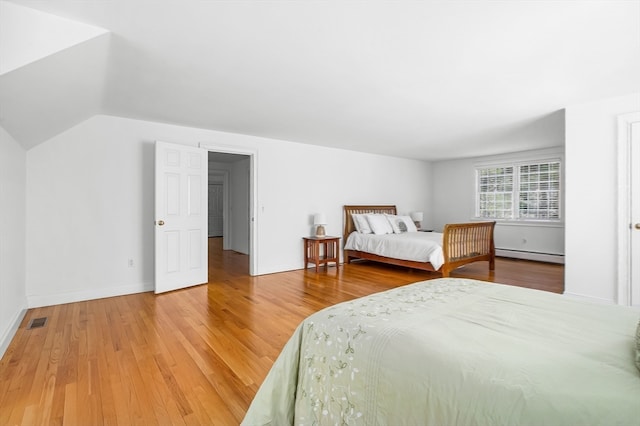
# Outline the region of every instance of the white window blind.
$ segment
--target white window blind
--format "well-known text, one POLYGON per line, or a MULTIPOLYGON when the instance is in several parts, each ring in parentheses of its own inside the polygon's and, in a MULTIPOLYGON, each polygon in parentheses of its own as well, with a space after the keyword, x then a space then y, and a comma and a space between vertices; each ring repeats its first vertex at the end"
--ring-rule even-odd
POLYGON ((477 181, 476 217, 501 220, 531 220, 556 221, 560 219, 560 190, 561 186, 560 177, 560 161, 547 161, 523 164, 507 164, 498 166, 484 167, 476 169, 477 181))
POLYGON ((503 167, 487 168, 478 170, 478 180, 479 184, 478 191, 478 216, 485 218, 510 219, 513 217, 513 185, 514 181, 513 166, 503 167))
POLYGON ((560 217, 560 166, 559 162, 550 162, 537 164, 519 166, 519 208, 518 217, 522 219, 547 220, 558 220, 560 217))

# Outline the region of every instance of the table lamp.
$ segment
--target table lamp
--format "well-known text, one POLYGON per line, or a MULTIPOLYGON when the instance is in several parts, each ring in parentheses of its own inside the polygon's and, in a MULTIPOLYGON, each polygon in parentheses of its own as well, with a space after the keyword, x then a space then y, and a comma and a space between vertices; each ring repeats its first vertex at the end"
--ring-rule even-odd
POLYGON ((416 225, 417 229, 421 229, 421 222, 423 219, 423 212, 411 212, 410 215, 411 219, 413 220, 415 225, 416 225))
POLYGON ((321 213, 319 213, 314 215, 314 225, 316 225, 316 237, 324 237, 326 234, 324 225, 328 224, 327 223, 325 214, 321 213))

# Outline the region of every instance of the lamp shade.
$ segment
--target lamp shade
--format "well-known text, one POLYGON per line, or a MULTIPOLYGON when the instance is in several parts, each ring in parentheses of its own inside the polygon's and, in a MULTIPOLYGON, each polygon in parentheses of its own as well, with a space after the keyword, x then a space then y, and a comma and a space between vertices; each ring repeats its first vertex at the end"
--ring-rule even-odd
POLYGON ((415 222, 421 222, 423 219, 423 212, 411 212, 410 215, 411 219, 415 222))
POLYGON ((326 217, 325 214, 321 213, 319 213, 314 215, 314 225, 326 225, 327 223, 326 217))

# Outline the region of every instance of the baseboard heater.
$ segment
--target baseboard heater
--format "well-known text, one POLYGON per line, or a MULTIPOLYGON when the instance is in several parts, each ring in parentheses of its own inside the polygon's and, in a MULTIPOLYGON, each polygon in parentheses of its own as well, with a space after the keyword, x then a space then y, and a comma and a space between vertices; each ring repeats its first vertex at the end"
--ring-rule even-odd
POLYGON ((505 257, 537 261, 553 263, 564 264, 564 255, 558 254, 543 253, 526 251, 515 250, 507 249, 500 249, 496 248, 496 256, 501 257, 505 257))

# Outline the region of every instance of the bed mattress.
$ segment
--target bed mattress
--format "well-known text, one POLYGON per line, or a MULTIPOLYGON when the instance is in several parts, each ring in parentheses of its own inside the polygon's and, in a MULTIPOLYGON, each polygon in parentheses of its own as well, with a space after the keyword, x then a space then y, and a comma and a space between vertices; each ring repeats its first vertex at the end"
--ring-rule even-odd
POLYGON ((421 282, 332 306, 314 314, 302 322, 282 351, 255 397, 243 421, 243 425, 326 424, 374 425, 538 425, 637 424, 640 420, 640 373, 634 363, 634 335, 640 312, 632 308, 588 303, 552 293, 466 279, 446 278, 421 282))
POLYGON ((420 262, 430 262, 436 271, 444 264, 444 256, 442 246, 443 234, 434 232, 410 232, 398 234, 385 234, 381 235, 371 234, 364 234, 357 232, 353 232, 348 237, 344 248, 348 250, 356 250, 392 258, 420 262))

